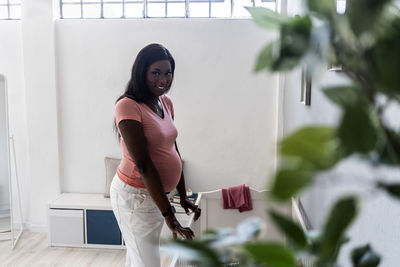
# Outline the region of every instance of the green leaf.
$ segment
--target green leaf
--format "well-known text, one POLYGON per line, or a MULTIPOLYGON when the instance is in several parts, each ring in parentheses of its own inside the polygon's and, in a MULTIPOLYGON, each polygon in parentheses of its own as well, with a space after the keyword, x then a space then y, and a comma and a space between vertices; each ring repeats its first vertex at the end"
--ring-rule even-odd
POLYGON ((372 30, 373 26, 375 25, 377 20, 380 16, 384 7, 391 0, 353 0, 349 1, 346 1, 346 13, 348 17, 351 27, 354 33, 358 36, 362 33, 366 31, 372 30))
POLYGON ((328 98, 334 103, 342 107, 346 107, 350 106, 359 105, 364 107, 368 107, 369 106, 369 102, 366 96, 365 92, 363 92, 360 88, 353 86, 336 86, 338 87, 334 87, 324 88, 323 92, 327 98, 328 98))
POLYGON ((271 68, 275 63, 276 58, 278 57, 279 49, 276 42, 271 42, 273 43, 268 44, 260 53, 258 56, 256 65, 255 70, 255 72, 258 72, 264 69, 271 69, 271 68))
POLYGON ((291 56, 290 57, 285 55, 279 57, 275 60, 273 65, 271 67, 271 71, 286 71, 294 69, 295 67, 299 65, 301 60, 301 56, 295 56, 297 57, 291 56))
POLYGON ((287 164, 285 165, 276 172, 271 191, 271 195, 277 200, 285 201, 289 199, 296 194, 313 182, 313 178, 314 172, 313 166, 306 162, 302 162, 299 160, 295 165, 291 166, 287 164))
POLYGON ((292 18, 285 23, 281 25, 280 40, 280 46, 279 55, 271 69, 274 71, 290 70, 297 66, 302 58, 310 48, 310 38, 312 25, 311 20, 309 16, 297 16, 292 18))
POLYGON ((332 14, 336 12, 336 1, 334 0, 307 0, 307 5, 309 10, 316 13, 326 16, 332 14))
POLYGON ((269 213, 271 217, 274 221, 276 226, 296 245, 300 248, 304 248, 307 244, 307 240, 305 234, 300 226, 296 223, 290 219, 276 212, 277 211, 270 210, 269 213))
POLYGON ((398 199, 400 199, 400 183, 392 183, 378 182, 377 185, 377 187, 382 189, 386 191, 389 195, 398 199))
POLYGON ((295 258, 292 252, 287 248, 280 244, 274 243, 254 243, 252 244, 248 244, 244 245, 244 248, 258 263, 273 267, 295 267, 296 263, 295 258))
POLYGON ((321 238, 319 256, 322 263, 334 262, 336 258, 344 239, 344 234, 346 230, 351 223, 355 219, 357 212, 357 200, 351 196, 347 196, 349 197, 344 197, 337 201, 330 213, 323 229, 321 238))
POLYGON ((253 18, 254 22, 258 25, 264 28, 269 29, 279 29, 282 23, 286 22, 289 18, 276 12, 270 10, 266 8, 258 7, 245 7, 249 12, 253 18))
POLYGON ((387 27, 385 35, 377 41, 376 45, 373 47, 369 53, 372 57, 372 61, 374 65, 375 69, 371 73, 375 79, 377 84, 378 89, 384 93, 393 96, 400 96, 400 77, 399 73, 400 65, 400 49, 398 49, 400 46, 400 16, 394 22, 387 27))
POLYGON ((379 265, 380 261, 380 256, 374 252, 371 248, 369 244, 367 244, 367 245, 353 249, 351 256, 353 264, 354 267, 375 267, 379 265))
POLYGON ((286 21, 281 24, 280 40, 270 43, 260 52, 255 69, 256 72, 265 69, 272 71, 280 71, 289 70, 295 68, 300 62, 305 53, 308 51, 310 44, 310 33, 312 25, 309 17, 307 16, 303 17, 297 16, 286 21))
POLYGON ((336 152, 337 144, 337 140, 335 136, 335 129, 331 127, 319 126, 308 126, 300 129, 283 139, 280 144, 280 151, 282 155, 289 156, 296 156, 306 161, 310 162, 320 169, 327 169, 334 165, 337 161, 338 156, 336 152))
POLYGON ((378 142, 379 131, 372 118, 369 110, 359 106, 347 106, 344 111, 343 117, 342 117, 337 134, 341 142, 341 146, 345 152, 349 155, 353 153, 358 153, 365 154, 373 150, 376 146, 378 142))

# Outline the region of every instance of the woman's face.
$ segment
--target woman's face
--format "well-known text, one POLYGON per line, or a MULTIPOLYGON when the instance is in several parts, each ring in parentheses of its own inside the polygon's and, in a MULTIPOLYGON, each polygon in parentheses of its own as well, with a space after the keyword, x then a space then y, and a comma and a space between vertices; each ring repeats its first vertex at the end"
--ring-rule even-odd
POLYGON ((161 60, 154 63, 147 69, 146 76, 146 85, 152 94, 157 97, 163 95, 167 91, 171 84, 173 79, 173 76, 170 62, 167 60, 161 60))

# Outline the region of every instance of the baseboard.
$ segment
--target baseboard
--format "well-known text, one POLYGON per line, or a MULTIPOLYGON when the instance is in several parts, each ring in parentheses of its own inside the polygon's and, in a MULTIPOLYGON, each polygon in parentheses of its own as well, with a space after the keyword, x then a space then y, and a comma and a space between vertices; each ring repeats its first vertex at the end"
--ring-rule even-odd
MULTIPOLYGON (((28 222, 24 224, 24 229, 25 229, 31 232, 47 232, 48 230, 48 229, 47 225, 39 224, 33 224, 28 222)), ((18 226, 21 224, 17 224, 18 226)))
MULTIPOLYGON (((26 230, 32 232, 46 232, 47 234, 48 229, 47 225, 39 224, 34 224, 27 222, 29 223, 25 223, 22 225, 24 230, 26 230)), ((21 223, 19 222, 15 222, 13 223, 14 229, 19 230, 21 227, 21 223)))

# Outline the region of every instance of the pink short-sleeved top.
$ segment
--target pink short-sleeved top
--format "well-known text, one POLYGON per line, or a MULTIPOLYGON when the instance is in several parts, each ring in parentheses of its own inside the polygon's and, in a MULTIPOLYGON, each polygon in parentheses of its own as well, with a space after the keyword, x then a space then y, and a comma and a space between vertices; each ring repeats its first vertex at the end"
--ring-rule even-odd
MULTIPOLYGON (((173 121, 174 111, 171 99, 168 96, 164 95, 159 98, 164 112, 164 118, 161 118, 144 103, 139 103, 127 97, 123 98, 116 103, 115 110, 115 121, 117 126, 123 120, 135 120, 142 123, 144 133, 147 143, 147 147, 152 161, 160 176, 165 192, 170 192, 176 187, 181 177, 182 165, 181 160, 175 148, 175 143, 178 133, 173 121)), ((123 182, 132 186, 141 188, 145 188, 142 178, 137 168, 128 151, 124 140, 121 135, 122 159, 117 171, 118 175, 123 182)))

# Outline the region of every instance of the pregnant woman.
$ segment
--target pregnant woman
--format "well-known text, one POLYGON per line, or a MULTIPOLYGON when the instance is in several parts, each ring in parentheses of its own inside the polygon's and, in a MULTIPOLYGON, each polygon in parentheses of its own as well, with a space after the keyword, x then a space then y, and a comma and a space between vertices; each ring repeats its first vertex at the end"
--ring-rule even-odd
POLYGON ((193 238, 193 233, 191 229, 180 225, 175 216, 175 210, 170 204, 167 194, 176 188, 180 195, 181 205, 186 212, 193 211, 197 221, 202 211, 187 198, 181 158, 176 144, 177 130, 173 122, 174 116, 173 104, 170 98, 165 95, 170 89, 174 76, 175 62, 169 51, 160 44, 150 44, 142 49, 137 56, 133 65, 130 80, 123 95, 118 98, 115 108, 115 125, 122 148, 122 159, 111 185, 110 193, 112 207, 127 247, 126 260, 126 266, 143 267, 160 267, 159 242, 160 234, 164 221, 173 233, 189 239, 193 238))

